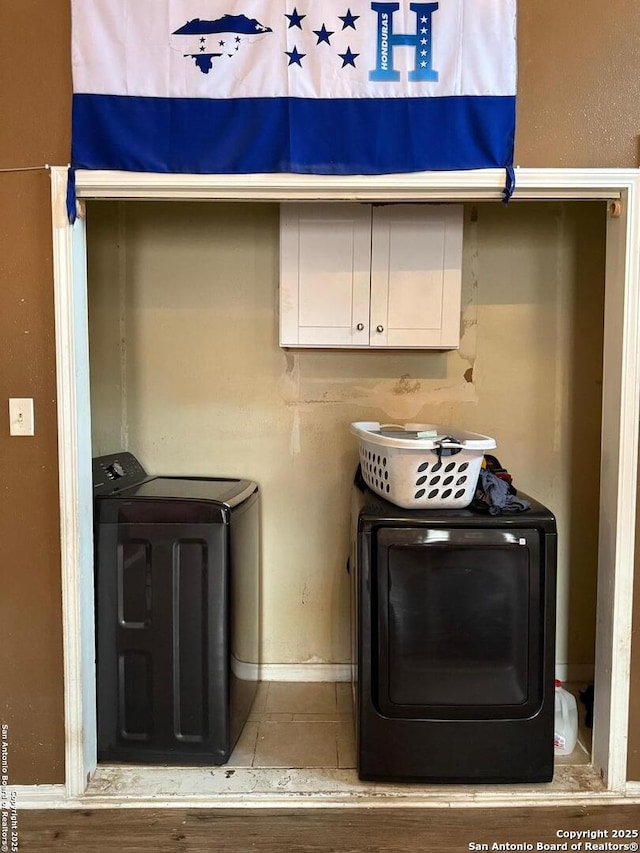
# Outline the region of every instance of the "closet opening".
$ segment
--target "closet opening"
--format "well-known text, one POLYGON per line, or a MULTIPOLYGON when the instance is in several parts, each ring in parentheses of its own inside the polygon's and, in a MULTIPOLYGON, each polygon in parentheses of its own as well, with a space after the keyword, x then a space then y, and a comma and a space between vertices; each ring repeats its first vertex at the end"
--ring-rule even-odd
MULTIPOLYGON (((559 525, 557 675, 570 689, 584 691, 596 677, 596 729, 583 728, 576 754, 557 761, 553 786, 527 787, 526 797, 603 795, 621 785, 620 746, 611 730, 612 694, 629 688, 597 676, 610 639, 600 626, 621 603, 611 600, 603 554, 613 553, 616 579, 630 557, 613 546, 607 497, 635 475, 611 467, 609 451, 621 423, 638 403, 620 395, 630 373, 618 372, 620 348, 634 352, 627 338, 630 289, 626 253, 629 223, 611 217, 609 199, 630 194, 629 188, 590 189, 584 172, 585 187, 549 191, 503 206, 491 189, 465 190, 461 338, 458 350, 349 352, 282 349, 278 343, 278 202, 308 191, 267 187, 250 191, 216 187, 206 200, 176 198, 166 187, 142 203, 139 188, 105 190, 99 174, 91 187, 78 180, 79 197, 86 199, 86 219, 65 233, 77 258, 66 278, 78 289, 66 294, 80 315, 70 339, 86 370, 75 386, 90 396, 90 422, 76 410, 76 443, 67 453, 79 490, 87 488, 86 459, 121 448, 131 450, 152 473, 250 477, 262 486, 261 689, 234 760, 218 768, 95 766, 95 722, 88 613, 77 655, 84 695, 75 698, 87 752, 74 754, 70 771, 82 764, 93 777, 87 788, 77 783, 76 795, 95 801, 116 796, 172 800, 171 790, 199 801, 230 803, 250 791, 263 802, 309 798, 362 804, 372 794, 355 774, 351 721, 348 578, 343 567, 348 554, 349 490, 357 462, 357 446, 348 430, 350 421, 392 418, 451 422, 496 437, 496 454, 517 485, 553 509, 559 525), (292 731, 306 744, 291 755, 292 731), (85 323, 85 349, 77 333, 85 323)), ((74 583, 86 597, 92 571, 86 512, 76 508, 75 540, 82 543, 74 583)), ((459 799, 455 787, 413 786, 387 793, 421 803, 446 795, 459 799)), ((412 201, 451 201, 451 189, 412 188, 412 201)), ((621 529, 631 523, 628 509, 616 505, 615 524, 621 529)), ((396 199, 399 190, 375 187, 376 197, 396 199)), ((332 202, 346 191, 332 188, 332 202)), ((308 194, 315 200, 321 181, 308 194)), ((473 796, 490 795, 479 786, 473 796)))

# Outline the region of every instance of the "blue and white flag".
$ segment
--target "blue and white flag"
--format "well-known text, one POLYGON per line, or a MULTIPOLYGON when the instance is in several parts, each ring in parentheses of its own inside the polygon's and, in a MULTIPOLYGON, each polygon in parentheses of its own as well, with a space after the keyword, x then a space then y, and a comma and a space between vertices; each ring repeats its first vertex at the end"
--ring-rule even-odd
POLYGON ((72 0, 73 121, 72 164, 75 168, 184 173, 259 173, 282 172, 340 175, 505 167, 511 174, 515 124, 516 48, 516 0, 438 0, 434 2, 371 0, 72 0))

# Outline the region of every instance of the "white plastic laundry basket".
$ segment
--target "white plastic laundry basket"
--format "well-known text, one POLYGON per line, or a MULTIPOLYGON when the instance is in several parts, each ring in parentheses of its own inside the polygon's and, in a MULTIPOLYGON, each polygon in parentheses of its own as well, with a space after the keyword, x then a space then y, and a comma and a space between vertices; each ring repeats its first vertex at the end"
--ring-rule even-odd
POLYGON ((357 422, 351 424, 351 431, 358 437, 361 468, 364 480, 373 491, 398 506, 409 509, 442 509, 463 508, 470 504, 474 496, 484 452, 496 447, 496 441, 491 437, 452 428, 425 424, 382 425, 378 422, 357 422))

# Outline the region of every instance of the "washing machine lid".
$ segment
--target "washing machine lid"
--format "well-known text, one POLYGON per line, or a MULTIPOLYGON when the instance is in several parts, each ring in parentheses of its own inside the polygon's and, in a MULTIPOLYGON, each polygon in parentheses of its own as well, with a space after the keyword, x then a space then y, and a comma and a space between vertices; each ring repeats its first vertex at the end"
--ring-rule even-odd
POLYGON ((242 479, 174 477, 156 477, 147 480, 122 492, 122 497, 131 500, 143 499, 152 500, 190 500, 214 502, 232 508, 240 504, 250 497, 258 488, 255 482, 242 479))

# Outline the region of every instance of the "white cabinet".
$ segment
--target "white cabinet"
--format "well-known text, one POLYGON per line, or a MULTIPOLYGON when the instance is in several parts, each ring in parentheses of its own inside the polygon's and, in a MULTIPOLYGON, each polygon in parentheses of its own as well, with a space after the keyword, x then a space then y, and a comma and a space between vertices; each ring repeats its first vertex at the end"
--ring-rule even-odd
POLYGON ((281 212, 280 345, 284 347, 426 348, 456 348, 459 343, 463 205, 428 205, 406 204, 375 206, 368 204, 320 203, 316 204, 282 204, 281 212))
POLYGON ((322 347, 369 346, 370 263, 371 259, 371 208, 368 204, 281 204, 280 285, 280 346, 318 346, 322 347))

